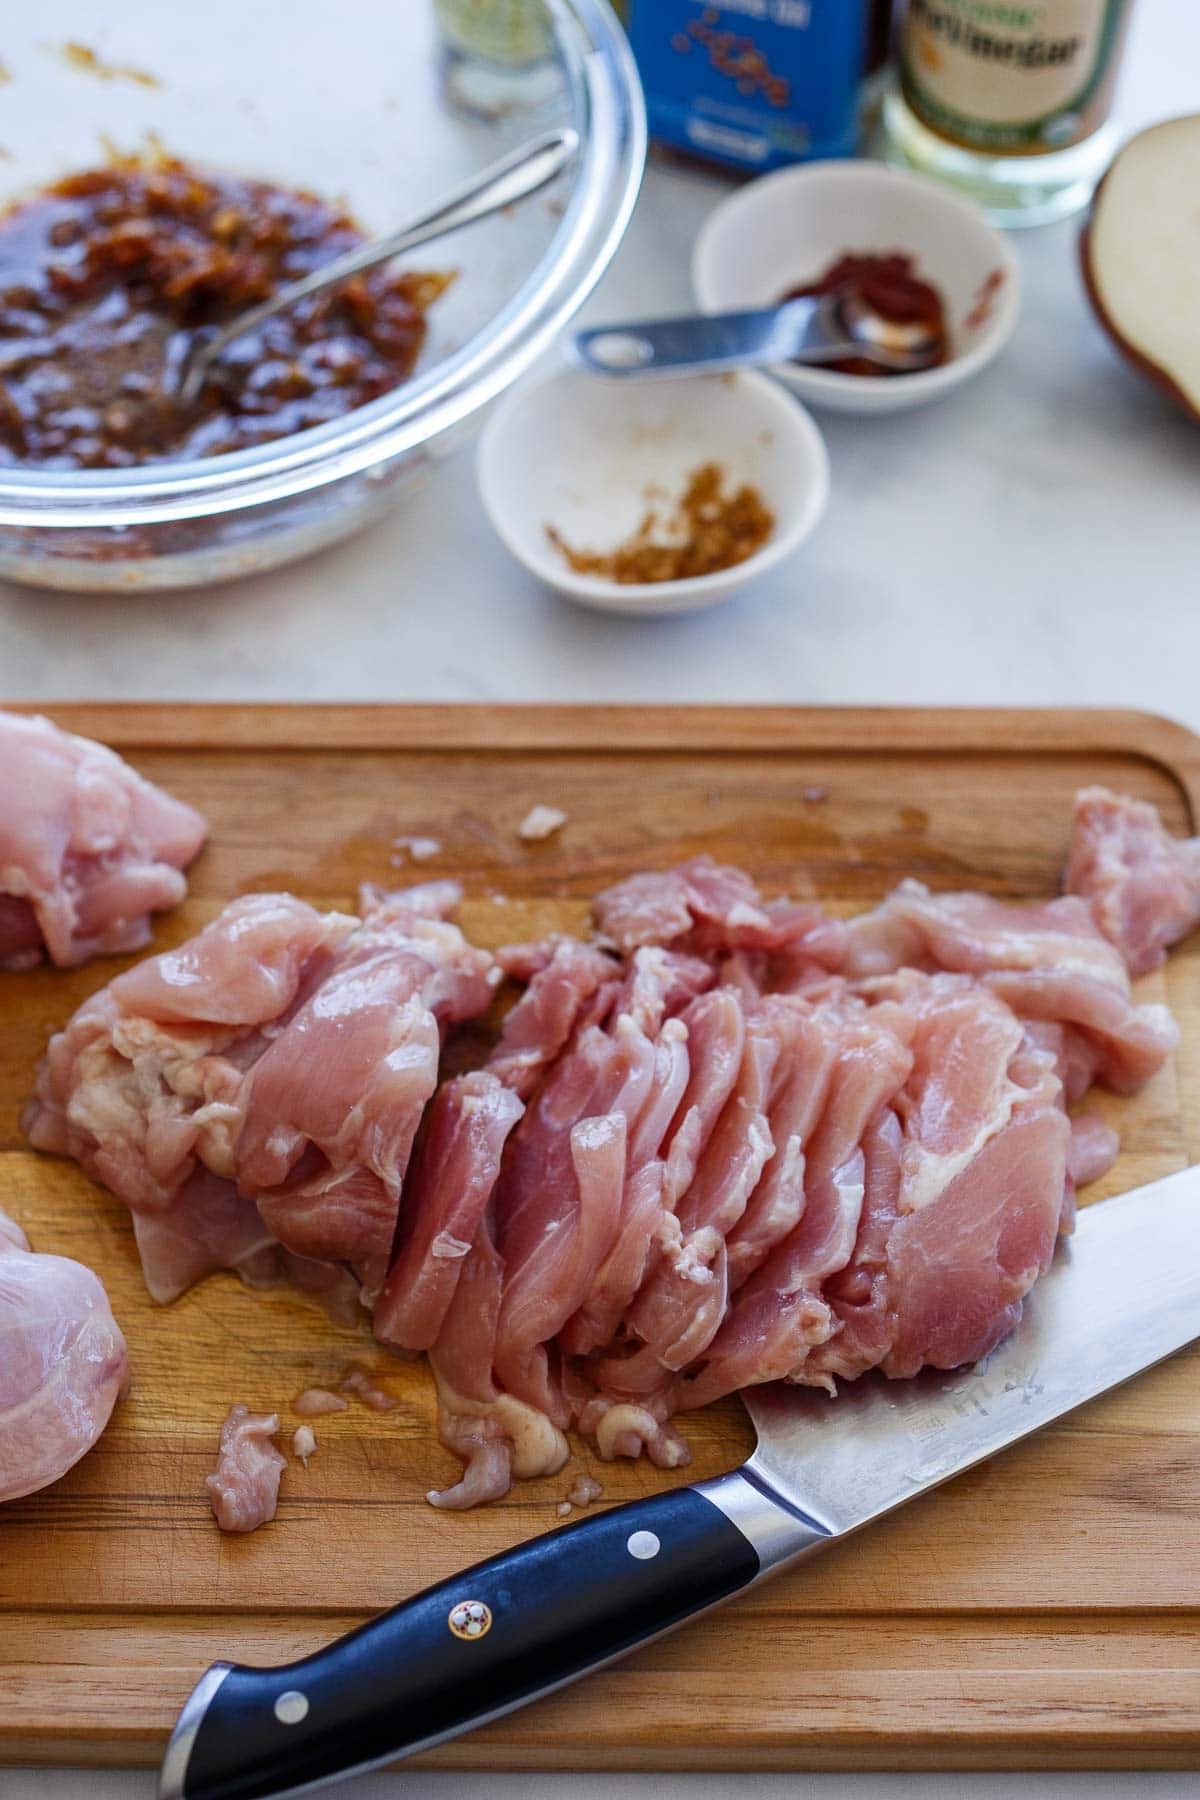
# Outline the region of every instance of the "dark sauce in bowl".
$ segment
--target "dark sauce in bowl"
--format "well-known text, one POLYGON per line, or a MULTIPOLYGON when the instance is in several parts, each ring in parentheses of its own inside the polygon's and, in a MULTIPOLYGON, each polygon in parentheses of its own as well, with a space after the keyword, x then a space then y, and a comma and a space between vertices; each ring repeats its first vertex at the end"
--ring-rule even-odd
MULTIPOLYGON (((914 259, 901 251, 882 253, 844 252, 815 281, 789 290, 780 300, 831 296, 837 299, 855 298, 882 319, 898 326, 922 325, 937 347, 923 367, 936 367, 950 360, 950 338, 942 295, 935 285, 917 276, 914 259)), ((821 364, 822 368, 850 374, 889 377, 910 372, 899 369, 888 369, 863 357, 851 355, 821 364)))
POLYGON ((364 234, 343 209, 308 193, 162 159, 126 160, 70 177, 0 214, 0 465, 67 469, 113 469, 242 450, 337 418, 400 385, 412 373, 426 333, 426 311, 453 277, 375 269, 296 305, 230 345, 210 371, 197 402, 185 408, 175 396, 174 381, 195 333, 221 326, 284 286, 363 242, 364 234))

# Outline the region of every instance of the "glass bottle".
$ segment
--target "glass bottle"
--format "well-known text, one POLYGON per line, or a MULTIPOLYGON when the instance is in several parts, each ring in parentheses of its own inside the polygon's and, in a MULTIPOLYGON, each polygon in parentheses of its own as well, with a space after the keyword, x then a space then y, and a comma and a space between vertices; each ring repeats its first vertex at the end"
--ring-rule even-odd
POLYGON ((433 0, 441 40, 443 91, 456 109, 487 118, 497 118, 515 110, 535 107, 558 93, 561 79, 551 19, 543 0, 433 0))
POLYGON ((993 220, 1004 225, 1039 224, 1083 207, 1114 150, 1114 134, 1109 113, 1133 0, 911 0, 901 30, 898 81, 884 103, 888 160, 950 182, 979 203, 993 220))

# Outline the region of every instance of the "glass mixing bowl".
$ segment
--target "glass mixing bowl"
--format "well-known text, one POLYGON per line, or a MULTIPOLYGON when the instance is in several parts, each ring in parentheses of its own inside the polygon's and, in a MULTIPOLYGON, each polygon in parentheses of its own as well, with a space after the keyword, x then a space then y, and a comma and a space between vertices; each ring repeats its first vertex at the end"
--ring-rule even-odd
POLYGON ((494 218, 414 253, 409 266, 459 272, 432 310, 422 358, 408 383, 339 420, 248 451, 119 472, 0 468, 0 576, 36 585, 98 591, 177 587, 224 580, 289 561, 359 529, 477 425, 483 408, 525 371, 585 299, 620 243, 636 197, 645 156, 645 122, 638 79, 622 32, 606 0, 549 0, 560 80, 535 110, 514 108, 493 119, 464 117, 444 99, 440 45, 429 0, 291 0, 287 6, 216 0, 192 8, 135 0, 98 12, 91 0, 46 0, 7 19, 0 106, 0 205, 107 157, 157 144, 173 155, 341 198, 368 233, 394 227, 536 130, 572 123, 582 139, 580 155, 553 187, 494 218), (85 68, 70 44, 93 51, 99 67, 85 68))

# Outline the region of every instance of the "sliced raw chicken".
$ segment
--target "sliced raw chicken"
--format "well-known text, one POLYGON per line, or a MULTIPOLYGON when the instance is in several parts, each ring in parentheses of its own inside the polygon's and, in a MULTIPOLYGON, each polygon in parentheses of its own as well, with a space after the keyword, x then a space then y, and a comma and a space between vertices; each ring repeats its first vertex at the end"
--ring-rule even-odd
POLYGON ((681 1196, 674 1215, 675 1230, 629 1309, 626 1323, 644 1347, 640 1358, 661 1370, 678 1371, 704 1352, 723 1320, 728 1300, 727 1235, 740 1219, 764 1169, 776 1150, 767 1119, 768 1098, 784 1042, 775 1015, 755 1015, 748 1021, 737 1080, 699 1160, 693 1178, 681 1196))
POLYGON ((234 1405, 222 1427, 217 1468, 205 1481, 215 1519, 222 1531, 242 1534, 252 1532, 275 1517, 280 1478, 287 1461, 272 1442, 279 1429, 278 1415, 252 1415, 244 1404, 234 1405))
MULTIPOLYGON (((577 1352, 606 1341, 640 1284, 658 1233, 669 1217, 663 1154, 688 1081, 688 1027, 669 1013, 692 997, 697 981, 712 981, 707 966, 655 949, 636 952, 619 992, 608 997, 619 1009, 607 1028, 598 1023, 589 1002, 576 1017, 568 1045, 534 1094, 504 1153, 504 1166, 431 1359, 438 1379, 444 1441, 469 1462, 464 1482, 438 1504, 469 1504, 481 1485, 506 1484, 508 1463, 559 1455, 559 1437, 549 1435, 576 1409, 544 1347, 557 1334, 577 1352), (510 1425, 521 1435, 523 1448, 509 1436, 510 1425)), ((553 945, 548 956, 521 953, 532 980, 564 955, 553 945)), ((506 1064, 504 1039, 492 1068, 506 1064)))
POLYGON ((260 895, 234 901, 194 940, 125 971, 82 1005, 65 1028, 51 1039, 24 1122, 34 1147, 71 1156, 132 1207, 165 1208, 199 1164, 230 1179, 243 1115, 241 1092, 245 1069, 268 1044, 267 1033, 329 968, 337 946, 353 932, 357 921, 346 915, 320 913, 289 895, 260 895))
POLYGON ((585 1299, 558 1334, 562 1349, 579 1356, 607 1344, 641 1288, 655 1249, 665 1241, 671 1225, 675 1198, 667 1163, 675 1119, 683 1107, 698 1057, 705 1057, 706 1045, 682 1019, 666 1019, 656 1035, 652 1080, 644 1103, 634 1122, 628 1144, 617 1232, 614 1244, 593 1273, 585 1299))
POLYGON ((401 1188, 418 1126, 436 1088, 442 1027, 484 1012, 492 995, 491 957, 469 945, 456 926, 409 906, 403 895, 375 900, 357 931, 345 940, 320 984, 264 1048, 244 1079, 240 1095, 243 1120, 234 1158, 238 1191, 256 1203, 264 1223, 285 1247, 314 1261, 347 1261, 359 1275, 369 1296, 377 1292, 385 1277, 396 1230, 401 1188))
POLYGON ((32 1253, 22 1229, 0 1211, 0 1502, 30 1494, 56 1481, 96 1444, 128 1382, 128 1362, 125 1344, 98 1276, 78 1262, 54 1255, 32 1253))
POLYGON ((1014 904, 979 894, 933 894, 919 883, 904 882, 878 909, 850 921, 842 973, 860 981, 906 969, 965 972, 985 984, 1021 1018, 1063 1025, 1082 1037, 1094 1055, 1093 1077, 1118 1092, 1133 1092, 1158 1072, 1178 1043, 1178 1031, 1165 1007, 1133 1004, 1125 962, 1097 927, 1087 903, 1073 895, 1045 903, 1014 904))
POLYGON ((982 1359, 1018 1322, 1026 1294, 1050 1263, 1059 1226, 1066 1169, 1068 1124, 1059 1107, 1057 1079, 1048 1072, 1042 1084, 1017 1098, 1004 1124, 929 1205, 901 1216, 889 1237, 887 1248, 889 1308, 896 1322, 891 1344, 881 1366, 893 1378, 912 1375, 925 1365, 950 1369, 982 1359))
POLYGON ((817 909, 764 899, 746 875, 703 859, 617 884, 595 906, 602 940, 626 960, 619 987, 591 948, 564 941, 515 953, 509 972, 532 983, 513 1018, 534 1051, 519 1074, 529 1111, 507 1145, 482 1225, 435 1348, 446 1438, 469 1462, 452 1505, 502 1491, 512 1472, 512 1440, 501 1411, 518 1402, 522 1428, 544 1447, 571 1423, 605 1456, 646 1454, 668 1467, 687 1459, 670 1415, 745 1385, 778 1377, 831 1387, 875 1368, 900 1379, 927 1365, 951 1368, 982 1358, 1011 1328, 1073 1214, 1075 1189, 1110 1167, 1118 1141, 1107 1121, 1072 1110, 1096 1081, 1129 1093, 1161 1069, 1177 1038, 1165 1008, 1134 1005, 1125 959, 1140 969, 1194 921, 1193 845, 1172 845, 1149 811, 1093 794, 1080 797, 1090 864, 1076 843, 1072 882, 1088 895, 1020 905, 977 894, 935 895, 913 882, 849 925, 823 919, 817 909), (597 1164, 584 1169, 576 1153, 594 1132, 597 1164), (560 1301, 584 1295, 564 1322, 560 1301), (654 955, 674 959, 670 981, 654 955))
POLYGON ((26 968, 46 957, 60 966, 74 966, 95 955, 137 950, 150 939, 150 915, 177 905, 187 890, 183 873, 205 842, 206 826, 198 812, 143 779, 116 754, 98 743, 64 732, 44 718, 0 713, 0 769, 3 797, 0 801, 0 968, 26 968))
POLYGON ((878 1366, 899 1377, 927 1364, 949 1368, 982 1357, 1016 1323, 1025 1294, 1049 1263, 1063 1211, 1068 1125, 1060 1104, 1060 1087, 1048 1056, 1031 1057, 1020 1022, 986 988, 957 977, 912 978, 904 996, 874 1009, 851 1036, 852 1055, 840 1064, 808 1158, 809 1188, 801 1224, 738 1293, 702 1370, 680 1390, 684 1404, 697 1404, 733 1387, 775 1377, 822 1385, 878 1366), (889 1036, 895 1049, 890 1065, 880 1057, 889 1036))
POLYGON ((346 1398, 327 1389, 310 1387, 294 1398, 291 1411, 304 1418, 323 1416, 348 1410, 349 1402, 346 1398))
POLYGON ((374 1332, 384 1342, 412 1351, 427 1349, 436 1341, 497 1180, 504 1145, 524 1110, 521 1100, 492 1073, 474 1072, 445 1083, 429 1109, 418 1150, 407 1180, 395 1256, 374 1312, 374 1332))
POLYGON ((165 1208, 134 1208, 131 1216, 146 1289, 158 1304, 169 1304, 209 1275, 225 1270, 234 1271, 248 1287, 265 1288, 288 1283, 315 1298, 337 1323, 354 1324, 361 1316, 361 1285, 344 1263, 312 1261, 287 1249, 273 1238, 254 1203, 240 1195, 234 1184, 200 1168, 193 1172, 165 1208))
POLYGON ((248 1286, 271 1286, 285 1279, 280 1248, 252 1202, 242 1197, 232 1182, 195 1167, 164 1206, 133 1206, 132 1220, 144 1281, 151 1298, 161 1305, 169 1304, 209 1275, 224 1270, 235 1271, 248 1286))
POLYGON ((762 1011, 775 1016, 786 1035, 772 1085, 766 1118, 775 1150, 751 1194, 742 1217, 735 1223, 726 1241, 730 1291, 735 1292, 798 1223, 804 1211, 808 1145, 825 1106, 842 1039, 842 1013, 836 1003, 810 1006, 790 996, 777 996, 759 1003, 762 1011))
POLYGON ((741 869, 720 866, 707 855, 662 872, 633 875, 598 895, 593 906, 599 933, 624 954, 643 944, 667 945, 688 936, 696 926, 713 924, 727 928, 739 926, 763 933, 770 928, 757 887, 741 869))
POLYGON ((691 1000, 715 986, 716 976, 712 963, 699 957, 657 946, 643 946, 635 950, 629 960, 625 976, 616 991, 612 1008, 614 1016, 628 1014, 644 1031, 653 1032, 664 1018, 681 1010, 691 1000))
POLYGON ((233 903, 195 940, 124 973, 88 1001, 51 1041, 25 1121, 34 1146, 73 1157, 132 1208, 148 1288, 157 1299, 170 1300, 212 1270, 231 1267, 254 1286, 289 1278, 344 1313, 358 1283, 369 1301, 387 1273, 409 1153, 427 1102, 435 1091, 442 1029, 486 1009, 495 984, 492 961, 438 914, 459 897, 452 884, 435 884, 396 895, 365 894, 365 918, 320 913, 291 895, 250 896, 233 903))
POLYGON ((509 1146, 495 1194, 497 1246, 506 1269, 494 1367, 504 1389, 563 1423, 566 1419, 544 1348, 586 1299, 593 1279, 616 1242, 621 1216, 629 1125, 645 1101, 655 1074, 655 1045, 625 1014, 611 1037, 594 1026, 532 1101, 509 1146))
MULTIPOLYGON (((34 1147, 71 1156, 136 1212, 180 1216, 183 1235, 190 1205, 216 1205, 220 1194, 210 1178, 189 1189, 192 1178, 208 1176, 232 1188, 235 1154, 246 1112, 245 1073, 272 1040, 269 1034, 331 967, 337 947, 354 932, 357 921, 345 915, 321 914, 290 895, 261 895, 233 902, 200 935, 179 949, 145 960, 92 996, 50 1042, 24 1122, 34 1147)), ((213 1238, 232 1230, 241 1255, 248 1253, 242 1237, 262 1232, 229 1197, 213 1238)))
POLYGON ((872 1120, 863 1137, 863 1202, 854 1249, 846 1265, 823 1282, 822 1299, 831 1314, 831 1336, 811 1350, 804 1363, 806 1381, 819 1385, 834 1378, 853 1379, 880 1365, 891 1347, 895 1323, 890 1306, 888 1247, 899 1209, 903 1133, 898 1116, 891 1107, 883 1107, 872 1120))
POLYGON ((731 990, 719 989, 695 999, 681 1017, 688 1034, 689 1075, 666 1151, 666 1179, 673 1214, 694 1178, 701 1157, 734 1090, 742 1064, 746 1037, 745 1009, 738 995, 731 990))
POLYGON ((938 1199, 952 1180, 973 1162, 984 1144, 1006 1125, 1022 1092, 1009 1070, 1024 1045, 1024 1029, 1011 1010, 985 989, 962 977, 942 975, 926 978, 909 975, 905 993, 886 1009, 907 1034, 913 1060, 911 1071, 894 1103, 905 1132, 900 1163, 899 1213, 917 1212, 938 1199))
POLYGON ((503 1388, 562 1423, 570 1408, 555 1381, 545 1347, 559 1331, 577 1348, 601 1342, 639 1286, 657 1237, 670 1221, 674 1196, 668 1194, 669 1137, 689 1076, 689 1004, 701 1005, 695 989, 712 975, 699 960, 649 948, 634 952, 611 1025, 585 1028, 536 1092, 508 1147, 494 1198, 496 1245, 506 1270, 494 1368, 503 1388))
POLYGON ((1049 1057, 1031 1053, 1019 1023, 989 990, 952 978, 936 977, 914 992, 913 1072, 896 1103, 903 1127, 896 1225, 887 1242, 888 1298, 896 1328, 883 1367, 889 1375, 909 1375, 926 1364, 949 1369, 981 1358, 1014 1326, 1029 1287, 1048 1266, 1062 1219, 1069 1126, 1061 1108, 1061 1086, 1049 1057))
POLYGON ((1075 1115, 1070 1121, 1071 1133, 1067 1159, 1068 1175, 1074 1187, 1086 1185, 1098 1179, 1110 1169, 1116 1160, 1120 1147, 1119 1135, 1111 1125, 1096 1115, 1075 1115))
POLYGON ((825 1104, 806 1151, 805 1204, 798 1223, 737 1292, 698 1372, 680 1386, 682 1404, 697 1405, 741 1387, 770 1379, 801 1379, 810 1349, 829 1340, 837 1324, 822 1292, 824 1282, 847 1267, 857 1240, 865 1195, 864 1137, 874 1117, 895 1098, 910 1071, 913 1057, 900 1034, 865 1011, 841 1025, 837 1055, 825 1104))
MULTIPOLYGON (((705 858, 619 883, 596 902, 602 945, 559 937, 485 956, 445 920, 458 892, 445 882, 395 895, 364 891, 362 920, 318 913, 285 895, 239 901, 193 943, 132 970, 86 1004, 51 1045, 29 1120, 35 1143, 72 1154, 130 1204, 150 1289, 168 1299, 213 1267, 236 1267, 251 1284, 289 1278, 339 1305, 380 1288, 374 1327, 385 1343, 430 1354, 443 1441, 465 1465, 459 1481, 429 1499, 452 1510, 501 1496, 512 1480, 557 1472, 573 1426, 603 1458, 644 1455, 667 1468, 689 1459, 671 1416, 753 1383, 780 1378, 829 1388, 874 1369, 895 1377, 979 1360, 1011 1329, 1073 1215, 1075 1189, 1110 1166, 1118 1139, 1105 1119, 1075 1110, 1094 1082, 1131 1092, 1160 1070, 1177 1037, 1166 1008, 1134 1005, 1128 967, 1148 967, 1192 921, 1191 846, 1171 844, 1149 810, 1093 793, 1081 796, 1072 878, 1087 894, 1019 905, 978 894, 934 894, 912 881, 847 925, 809 905, 765 900, 746 875, 705 858), (525 983, 487 1067, 435 1087, 443 1032, 486 1008, 501 971, 525 983)), ((250 1421, 229 1447, 262 1469, 264 1421, 250 1421)))
POLYGON ((1169 837, 1154 806, 1114 794, 1102 787, 1089 787, 1076 796, 1069 857, 1064 882, 1067 892, 1089 899, 1097 925, 1123 956, 1132 976, 1139 976, 1161 965, 1169 948, 1193 930, 1200 919, 1200 839, 1179 840, 1169 837))
POLYGON ((439 1401, 439 1433, 444 1444, 466 1464, 461 1479, 449 1488, 426 1496, 434 1506, 457 1511, 504 1496, 514 1478, 528 1479, 558 1473, 571 1454, 565 1437, 544 1412, 499 1389, 493 1375, 505 1267, 493 1243, 490 1222, 486 1217, 463 1267, 455 1298, 430 1355, 439 1401))
POLYGON ((524 993, 507 1014, 498 1044, 488 1064, 490 1070, 522 1099, 528 1098, 547 1069, 582 1023, 597 1022, 607 1009, 622 975, 620 966, 605 953, 562 934, 540 944, 512 946, 499 950, 497 960, 506 973, 528 983, 524 993))
POLYGON ((601 936, 625 954, 642 945, 657 944, 710 955, 733 952, 763 952, 834 967, 840 958, 843 931, 839 923, 828 918, 818 906, 783 902, 765 903, 757 887, 741 869, 717 864, 710 856, 700 856, 665 871, 635 875, 602 892, 594 901, 594 914, 601 936))

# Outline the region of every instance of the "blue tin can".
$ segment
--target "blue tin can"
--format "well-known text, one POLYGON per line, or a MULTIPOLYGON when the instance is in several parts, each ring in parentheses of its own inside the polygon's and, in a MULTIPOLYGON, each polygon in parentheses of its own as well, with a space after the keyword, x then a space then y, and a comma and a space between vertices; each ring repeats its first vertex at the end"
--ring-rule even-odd
POLYGON ((865 0, 637 0, 631 0, 628 29, 645 90, 652 135, 663 145, 758 172, 801 160, 851 156, 858 145, 860 89, 868 55, 868 31, 877 9, 865 0))

